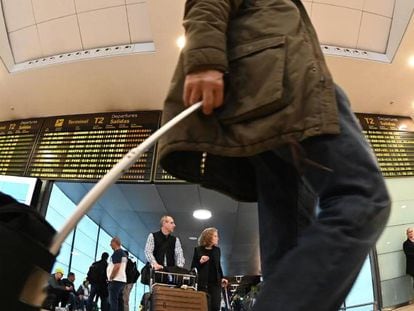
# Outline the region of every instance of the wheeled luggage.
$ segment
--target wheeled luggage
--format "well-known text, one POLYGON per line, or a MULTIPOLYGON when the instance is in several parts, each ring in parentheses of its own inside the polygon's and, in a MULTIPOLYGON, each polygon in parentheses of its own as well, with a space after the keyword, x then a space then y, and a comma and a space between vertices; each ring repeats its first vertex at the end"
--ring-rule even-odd
POLYGON ((151 300, 151 311, 208 311, 207 302, 207 297, 205 292, 188 289, 177 288, 159 285, 155 285, 152 289, 151 300))

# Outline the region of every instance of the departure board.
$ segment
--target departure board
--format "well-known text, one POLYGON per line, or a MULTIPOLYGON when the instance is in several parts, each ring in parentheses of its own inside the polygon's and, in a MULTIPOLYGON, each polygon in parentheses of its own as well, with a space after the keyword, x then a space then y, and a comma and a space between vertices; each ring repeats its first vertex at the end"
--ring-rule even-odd
POLYGON ((412 119, 408 117, 392 116, 383 115, 363 114, 355 114, 360 122, 364 133, 370 144, 376 156, 383 174, 386 177, 414 176, 414 123, 412 119))
POLYGON ((178 179, 173 176, 163 169, 159 163, 160 162, 157 162, 154 179, 154 182, 167 183, 183 183, 186 181, 179 179, 178 179))
POLYGON ((16 121, 0 122, 0 175, 7 175, 24 176, 26 169, 27 163, 29 159, 38 134, 42 125, 43 119, 30 119, 28 120, 20 120, 16 121))
MULTIPOLYGON (((46 179, 85 180, 98 180, 108 171, 131 149, 137 146, 158 129, 160 120, 160 111, 140 111, 138 112, 116 113, 106 113, 86 115, 79 115, 49 118, 45 120, 28 168, 28 176, 34 176, 46 179)), ((152 166, 154 159, 154 147, 152 147, 121 177, 120 181, 135 182, 150 182, 152 178, 152 166)))

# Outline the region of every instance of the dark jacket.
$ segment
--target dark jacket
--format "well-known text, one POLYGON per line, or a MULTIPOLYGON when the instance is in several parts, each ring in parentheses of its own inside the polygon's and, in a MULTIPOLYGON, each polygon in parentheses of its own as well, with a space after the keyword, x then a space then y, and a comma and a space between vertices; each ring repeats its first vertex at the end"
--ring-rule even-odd
POLYGON ((160 139, 159 149, 163 168, 179 178, 198 183, 225 193, 239 200, 256 202, 255 180, 254 173, 248 157, 291 142, 300 141, 313 136, 339 133, 339 129, 334 84, 325 62, 315 31, 300 0, 187 0, 184 21, 187 43, 180 56, 164 106, 163 124, 184 109, 182 100, 185 75, 203 69, 216 69, 225 73, 225 104, 208 117, 197 111, 160 139))
POLYGON ((411 275, 413 278, 414 276, 414 242, 413 242, 408 239, 403 243, 403 249, 406 256, 406 274, 411 275))
POLYGON ((51 274, 48 281, 48 287, 50 290, 59 291, 66 291, 66 289, 65 284, 64 284, 62 279, 58 280, 55 278, 55 274, 51 274))
POLYGON ((202 287, 208 285, 210 267, 209 266, 211 262, 214 262, 215 267, 214 270, 216 274, 217 281, 217 285, 220 285, 223 277, 223 273, 220 261, 221 255, 220 248, 213 246, 210 255, 210 260, 200 265, 200 258, 208 253, 204 246, 197 246, 194 250, 193 258, 191 268, 197 268, 198 272, 198 285, 202 287))
POLYGON ((175 257, 175 251, 176 237, 172 235, 165 236, 161 231, 153 233, 154 241, 154 249, 153 254, 156 260, 159 264, 164 265, 164 255, 167 260, 167 267, 176 266, 175 257))
POLYGON ((97 261, 92 264, 93 265, 97 267, 97 279, 95 280, 89 280, 90 283, 94 285, 101 286, 106 286, 107 284, 107 272, 106 272, 108 264, 106 260, 102 259, 98 261, 97 261))
POLYGON ((71 292, 75 295, 77 295, 77 293, 75 289, 75 286, 73 282, 66 278, 62 279, 62 281, 63 285, 67 287, 71 287, 73 289, 69 292, 71 292))

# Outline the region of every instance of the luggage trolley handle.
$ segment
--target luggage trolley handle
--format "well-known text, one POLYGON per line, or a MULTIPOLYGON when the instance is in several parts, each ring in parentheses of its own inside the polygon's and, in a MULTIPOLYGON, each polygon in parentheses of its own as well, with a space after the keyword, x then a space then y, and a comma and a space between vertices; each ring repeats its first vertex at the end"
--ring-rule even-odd
POLYGON ((112 185, 138 160, 140 156, 156 143, 158 139, 178 123, 202 106, 202 102, 199 102, 186 109, 169 121, 150 136, 139 145, 131 150, 90 190, 78 205, 74 213, 66 222, 60 231, 55 236, 49 250, 53 255, 57 255, 63 242, 81 219, 90 209, 107 189, 112 185))
POLYGON ((197 290, 198 275, 197 270, 198 269, 194 268, 189 272, 191 273, 179 273, 164 271, 158 271, 151 269, 150 276, 150 290, 152 291, 153 286, 158 285, 170 286, 173 285, 179 286, 182 288, 190 288, 196 290, 197 290), (173 284, 169 283, 170 280, 167 281, 167 283, 163 282, 164 276, 167 276, 167 280, 170 276, 171 277, 176 280, 177 280, 182 277, 182 282, 181 286, 178 281, 177 284, 173 284), (157 282, 156 278, 158 274, 161 280, 161 283, 157 282), (184 284, 186 279, 187 281, 188 279, 188 284, 184 284), (193 277, 194 283, 190 282, 193 277))

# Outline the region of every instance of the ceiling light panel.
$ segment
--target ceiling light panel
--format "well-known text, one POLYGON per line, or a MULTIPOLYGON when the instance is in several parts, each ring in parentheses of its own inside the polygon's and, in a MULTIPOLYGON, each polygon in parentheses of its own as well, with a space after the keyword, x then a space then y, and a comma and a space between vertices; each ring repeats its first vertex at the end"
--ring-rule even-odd
MULTIPOLYGON (((405 27, 396 27, 397 31, 392 32, 393 28, 393 19, 400 20, 405 20, 399 13, 412 9, 404 8, 405 4, 399 3, 393 0, 310 0, 303 2, 308 13, 310 15, 317 32, 322 45, 327 45, 347 49, 356 49, 374 53, 384 54, 387 63, 391 61, 395 53, 395 39, 405 31, 405 27), (394 40, 390 41, 391 34, 394 40)), ((357 53, 349 57, 360 58, 357 53)), ((376 56, 375 58, 371 60, 377 60, 376 56)))
POLYGON ((129 45, 153 42, 146 0, 58 0, 0 0, 5 18, 5 24, 0 27, 4 27, 9 37, 10 48, 13 54, 15 65, 21 63, 42 58, 47 58, 73 52, 84 51, 91 49, 110 46, 129 45))
POLYGON ((6 21, 7 28, 9 32, 12 32, 35 24, 35 22, 31 0, 2 0, 3 11, 6 21))
POLYGON ((392 20, 390 18, 370 13, 366 13, 364 12, 362 16, 361 24, 357 46, 358 49, 362 49, 372 51, 379 53, 385 53, 386 51, 389 36, 391 27, 392 20))
POLYGON ((73 15, 76 13, 74 4, 73 0, 32 0, 34 16, 37 23, 39 23, 54 19, 61 18, 66 16, 73 15))

